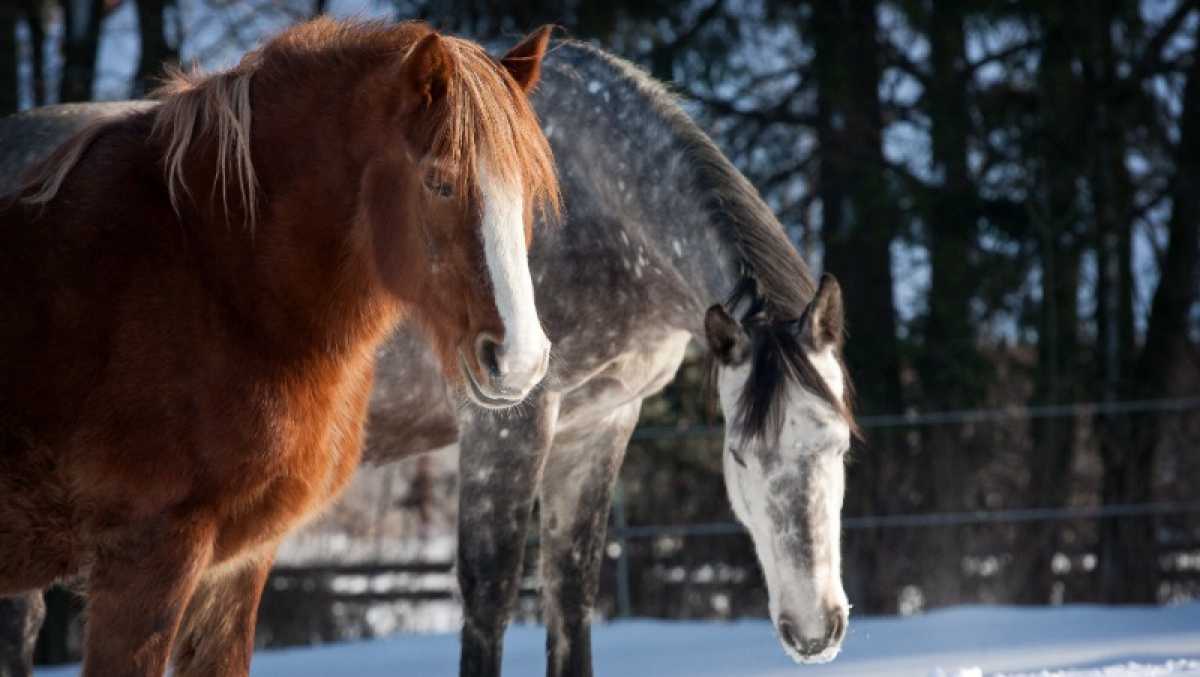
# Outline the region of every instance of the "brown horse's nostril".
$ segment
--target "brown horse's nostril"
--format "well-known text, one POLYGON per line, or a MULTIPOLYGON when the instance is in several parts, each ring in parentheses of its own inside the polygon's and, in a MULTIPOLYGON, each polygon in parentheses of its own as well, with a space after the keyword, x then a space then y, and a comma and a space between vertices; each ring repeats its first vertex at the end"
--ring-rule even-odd
POLYGON ((486 371, 489 376, 496 377, 500 376, 500 366, 499 361, 500 343, 490 334, 480 334, 476 342, 476 357, 481 368, 486 371))

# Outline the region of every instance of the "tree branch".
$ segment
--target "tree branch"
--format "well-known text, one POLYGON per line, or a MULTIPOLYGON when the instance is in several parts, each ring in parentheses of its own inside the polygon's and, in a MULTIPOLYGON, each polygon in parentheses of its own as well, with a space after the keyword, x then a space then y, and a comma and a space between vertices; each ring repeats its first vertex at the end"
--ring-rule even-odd
POLYGON ((1189 15, 1197 6, 1196 0, 1185 0, 1161 25, 1150 38, 1147 42, 1137 63, 1135 64, 1129 79, 1135 82, 1140 82, 1150 74, 1157 71, 1163 64, 1162 52, 1169 40, 1175 35, 1189 15))
POLYGON ((817 121, 814 115, 797 113, 787 109, 790 99, 799 92, 794 88, 775 105, 768 108, 741 109, 730 101, 717 97, 710 96, 689 90, 684 94, 689 98, 718 114, 740 118, 766 124, 779 123, 816 127, 817 121))
POLYGON ((930 75, 924 71, 920 64, 913 61, 889 40, 881 40, 885 66, 893 66, 919 81, 923 88, 928 88, 930 81, 930 75))
POLYGON ((1035 48, 1041 45, 1042 41, 1039 37, 1015 43, 996 52, 984 56, 977 61, 968 64, 967 69, 967 73, 972 76, 979 70, 984 67, 993 63, 1004 61, 1024 51, 1035 48))

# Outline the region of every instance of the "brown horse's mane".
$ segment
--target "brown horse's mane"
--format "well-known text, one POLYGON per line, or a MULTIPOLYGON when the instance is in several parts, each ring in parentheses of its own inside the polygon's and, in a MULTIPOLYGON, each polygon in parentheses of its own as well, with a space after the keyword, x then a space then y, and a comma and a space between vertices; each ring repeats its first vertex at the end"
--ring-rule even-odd
MULTIPOLYGON (((284 31, 228 71, 208 75, 174 68, 154 96, 162 102, 153 111, 152 137, 165 143, 163 162, 170 201, 177 214, 180 208, 180 192, 192 197, 183 172, 191 150, 200 139, 209 138, 215 145, 217 174, 214 191, 220 186, 222 202, 228 214, 228 184, 233 180, 253 228, 260 189, 251 155, 252 105, 251 89, 261 82, 288 80, 280 76, 299 64, 314 66, 355 63, 365 68, 391 57, 407 57, 419 40, 433 30, 421 23, 346 22, 323 18, 284 31)), ((562 208, 552 155, 531 105, 513 78, 476 43, 443 35, 452 75, 443 96, 436 103, 433 118, 440 121, 428 149, 429 155, 461 170, 454 178, 463 194, 477 184, 482 164, 492 176, 513 186, 525 186, 543 216, 556 217, 562 208)), ((122 117, 95 122, 67 141, 46 161, 35 167, 22 183, 23 202, 46 205, 57 196, 65 180, 97 138, 122 117)))

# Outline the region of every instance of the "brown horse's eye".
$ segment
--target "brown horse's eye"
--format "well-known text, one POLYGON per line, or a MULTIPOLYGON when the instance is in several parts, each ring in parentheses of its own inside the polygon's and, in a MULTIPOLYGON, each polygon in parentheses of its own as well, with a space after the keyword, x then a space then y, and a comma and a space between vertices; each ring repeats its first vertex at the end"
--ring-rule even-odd
POLYGON ((431 173, 426 175, 424 182, 424 187, 433 195, 441 199, 449 199, 453 197, 455 193, 454 185, 443 177, 431 173))

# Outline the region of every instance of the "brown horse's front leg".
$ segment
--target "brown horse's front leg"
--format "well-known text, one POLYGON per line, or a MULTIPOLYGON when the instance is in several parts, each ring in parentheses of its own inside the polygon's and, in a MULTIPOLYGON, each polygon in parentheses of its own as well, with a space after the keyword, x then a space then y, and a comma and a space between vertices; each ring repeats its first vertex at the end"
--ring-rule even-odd
POLYGON ((89 606, 83 670, 83 677, 158 677, 164 673, 172 644, 184 610, 210 562, 213 548, 213 525, 207 520, 164 523, 113 539, 108 539, 98 548, 95 565, 89 578, 89 606))
POLYGON ((262 592, 274 558, 275 546, 274 545, 228 569, 222 567, 206 575, 193 596, 175 644, 173 663, 175 677, 242 677, 248 674, 253 649, 257 612, 262 592))
POLYGON ((23 595, 0 598, 0 677, 27 677, 32 674, 32 662, 36 639, 45 616, 46 608, 41 591, 37 590, 23 595))

